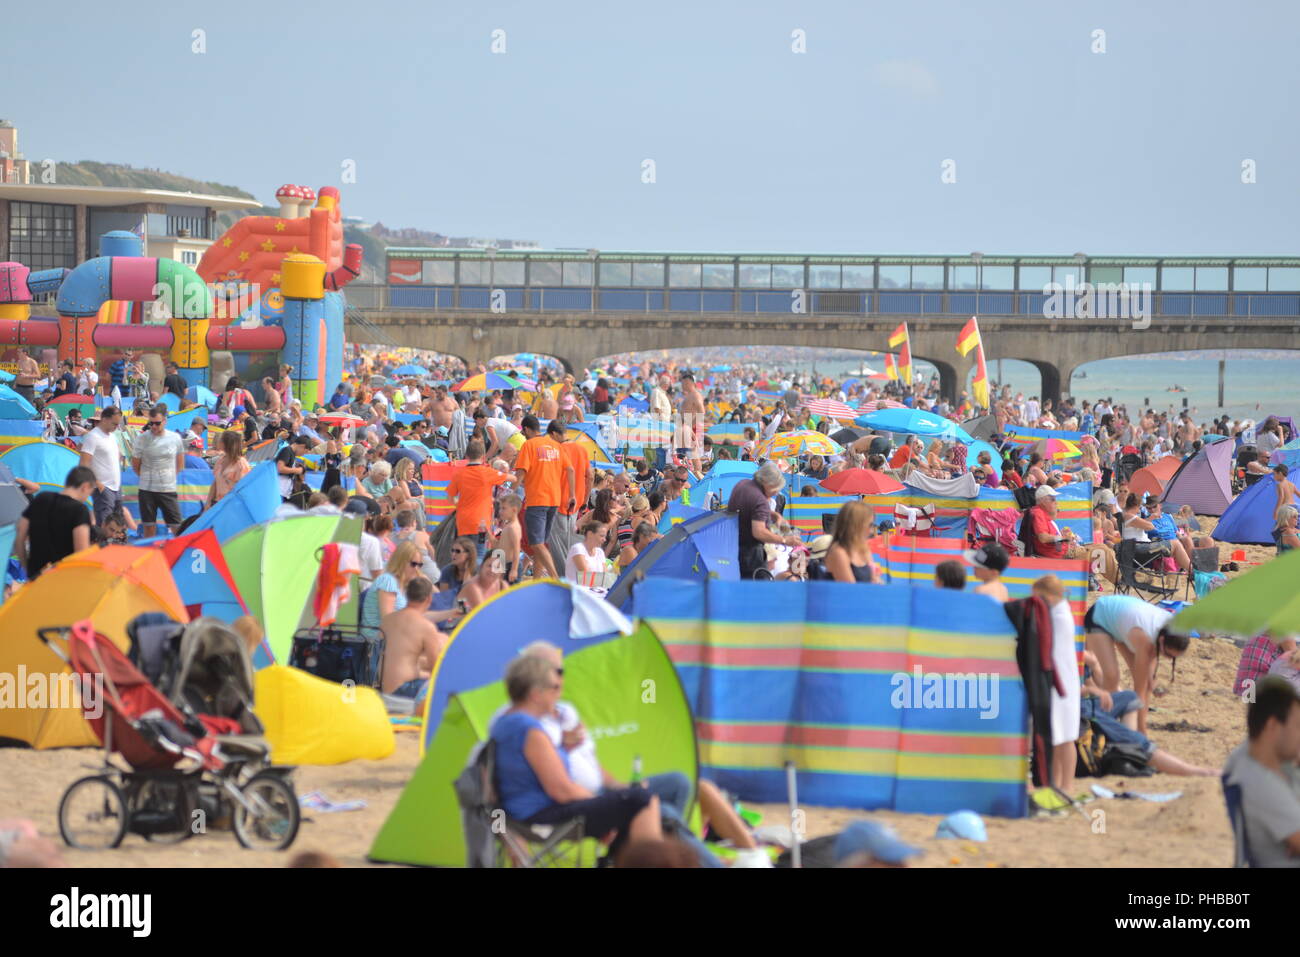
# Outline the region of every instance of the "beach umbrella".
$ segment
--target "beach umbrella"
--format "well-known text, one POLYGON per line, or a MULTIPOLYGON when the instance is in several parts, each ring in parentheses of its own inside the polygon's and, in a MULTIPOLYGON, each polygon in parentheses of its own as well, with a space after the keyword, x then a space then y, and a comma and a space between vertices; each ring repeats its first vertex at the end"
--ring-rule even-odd
POLYGON ((1279 638, 1300 633, 1300 591, 1296 590, 1295 583, 1300 573, 1300 551, 1290 551, 1227 582, 1176 615, 1170 625, 1176 629, 1249 637, 1267 633, 1279 638))
POLYGON ((831 399, 810 398, 804 401, 803 406, 807 411, 814 415, 838 419, 853 420, 858 413, 844 403, 831 399))
POLYGON ((452 391, 460 392, 471 391, 488 391, 496 389, 519 389, 523 387, 521 382, 516 378, 497 372, 490 372, 472 376, 455 385, 452 391))
POLYGON ((2 370, 0 370, 0 384, 7 383, 15 381, 16 377, 15 374, 2 370))
POLYGON ((412 377, 421 377, 427 374, 426 370, 413 364, 406 364, 392 370, 392 376, 412 377))
POLYGON ((364 426, 366 423, 364 419, 353 414, 339 411, 327 413, 318 417, 318 422, 322 424, 339 426, 343 427, 352 426, 364 426))
POLYGON ((967 443, 975 440, 956 423, 933 413, 904 407, 883 409, 860 416, 853 421, 856 425, 879 431, 912 434, 949 439, 955 438, 967 443))
POLYGON ((0 385, 0 419, 31 419, 37 414, 35 408, 28 400, 8 386, 0 385))
POLYGON ((743 445, 747 440, 744 434, 745 428, 753 428, 757 434, 758 427, 757 423, 721 422, 709 428, 706 434, 715 444, 739 446, 743 445))
POLYGON ((890 409, 907 408, 903 404, 894 400, 886 399, 881 399, 877 400, 870 400, 859 405, 857 412, 864 414, 875 412, 884 409, 890 409))
POLYGON ((376 386, 381 386, 389 384, 389 380, 385 376, 379 375, 372 375, 368 381, 368 384, 373 387, 376 386))
POLYGON ((846 427, 829 434, 832 440, 846 446, 856 441, 864 435, 868 433, 864 430, 846 427))
POLYGON ((824 488, 838 495, 873 494, 888 494, 900 491, 904 487, 901 483, 882 473, 871 469, 853 468, 831 474, 827 479, 819 483, 824 488))
POLYGON ((755 456, 772 459, 808 455, 817 455, 826 456, 838 454, 843 451, 842 447, 828 436, 816 431, 800 429, 779 433, 758 445, 755 450, 755 456))
POLYGON ((732 367, 729 365, 715 365, 708 370, 712 373, 725 373, 730 372, 732 367))
POLYGON ((59 418, 65 420, 70 412, 74 409, 78 409, 83 419, 87 419, 94 414, 95 406, 93 396, 70 394, 51 399, 47 404, 47 408, 53 408, 59 418))
POLYGON ((1031 453, 1036 452, 1049 461, 1062 461, 1066 459, 1080 456, 1082 453, 1078 446, 1067 440, 1052 438, 1038 440, 1032 444, 1025 450, 1031 453))

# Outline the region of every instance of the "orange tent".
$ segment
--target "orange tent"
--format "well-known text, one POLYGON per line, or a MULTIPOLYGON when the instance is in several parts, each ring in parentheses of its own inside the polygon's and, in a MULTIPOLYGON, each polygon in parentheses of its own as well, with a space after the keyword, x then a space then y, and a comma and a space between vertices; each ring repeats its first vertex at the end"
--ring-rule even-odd
POLYGON ((124 546, 87 549, 67 558, 18 590, 0 609, 0 737, 16 739, 36 748, 93 746, 98 743, 82 713, 82 704, 93 708, 103 702, 82 701, 72 692, 70 668, 37 637, 38 628, 65 626, 89 617, 97 631, 112 639, 124 652, 129 646, 125 625, 143 612, 162 612, 180 622, 188 621, 187 611, 174 583, 165 556, 160 549, 124 546))
POLYGON ((1159 497, 1163 492, 1165 487, 1182 463, 1182 459, 1175 455, 1168 455, 1149 466, 1136 470, 1129 483, 1130 492, 1140 495, 1145 493, 1159 497))

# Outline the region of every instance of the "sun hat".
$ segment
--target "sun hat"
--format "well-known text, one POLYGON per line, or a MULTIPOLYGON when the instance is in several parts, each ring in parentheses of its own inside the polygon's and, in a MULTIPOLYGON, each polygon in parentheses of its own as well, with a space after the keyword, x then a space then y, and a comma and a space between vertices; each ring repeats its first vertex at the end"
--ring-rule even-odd
POLYGON ((817 559, 824 559, 833 540, 832 534, 824 534, 816 537, 810 542, 808 546, 810 558, 817 559))
POLYGON ((935 838, 954 838, 979 842, 987 842, 987 833, 984 821, 976 812, 969 810, 961 810, 950 814, 941 821, 935 834, 935 838))
POLYGON ((1040 485, 1035 492, 1035 497, 1036 501, 1042 501, 1048 497, 1055 498, 1059 495, 1055 488, 1049 485, 1040 485))

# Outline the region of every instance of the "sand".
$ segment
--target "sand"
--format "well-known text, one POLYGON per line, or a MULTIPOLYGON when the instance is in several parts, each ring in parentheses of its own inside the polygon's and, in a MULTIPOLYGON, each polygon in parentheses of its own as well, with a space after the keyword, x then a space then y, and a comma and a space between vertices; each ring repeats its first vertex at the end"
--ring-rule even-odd
MULTIPOLYGON (((901 836, 925 849, 915 864, 930 867, 1038 867, 1071 866, 1230 867, 1233 844, 1218 778, 1158 775, 1134 779, 1080 779, 1078 792, 1097 781, 1114 791, 1183 792, 1179 799, 1161 805, 1139 800, 1097 800, 1067 817, 1012 820, 987 817, 987 843, 933 839, 939 816, 806 807, 808 837, 834 833, 851 821, 865 816, 890 822, 901 836)), ((31 750, 0 747, 0 817, 27 817, 61 846, 66 864, 81 867, 279 867, 288 862, 289 854, 244 850, 229 831, 213 831, 172 846, 155 845, 130 834, 117 850, 89 852, 64 848, 57 831, 57 804, 68 784, 99 767, 102 752, 89 749, 31 750)), ((1160 747, 1193 764, 1217 768, 1244 736, 1244 706, 1230 693, 1240 650, 1229 640, 1197 639, 1178 667, 1176 683, 1170 685, 1168 665, 1162 667, 1159 682, 1168 689, 1150 716, 1151 735, 1160 747), (1170 723, 1185 728, 1182 722, 1209 730, 1155 730, 1170 723)), ((324 814, 306 811, 298 838, 290 852, 314 850, 330 853, 345 866, 377 866, 365 861, 366 851, 418 762, 417 734, 400 733, 395 753, 383 761, 357 761, 334 767, 300 767, 294 777, 299 795, 318 789, 333 801, 365 800, 364 810, 324 814)), ((758 805, 766 823, 789 823, 789 809, 778 805, 758 805)), ((1273 549, 1246 547, 1249 561, 1268 560, 1273 549)), ((1222 548, 1225 560, 1233 546, 1222 548)))

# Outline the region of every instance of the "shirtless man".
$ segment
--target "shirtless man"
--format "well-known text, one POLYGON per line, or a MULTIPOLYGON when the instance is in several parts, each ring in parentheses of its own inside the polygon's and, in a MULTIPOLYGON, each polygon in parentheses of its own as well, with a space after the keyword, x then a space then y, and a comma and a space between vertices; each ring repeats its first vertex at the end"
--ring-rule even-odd
POLYGON ((1288 479, 1289 470, 1285 464, 1279 464, 1274 469, 1277 497, 1274 515, 1276 521, 1282 507, 1289 505, 1295 505, 1296 486, 1288 479))
POLYGON ((441 427, 450 429, 457 406, 456 401, 449 395, 445 386, 438 386, 435 390, 435 394, 431 404, 431 413, 434 429, 441 427))
POLYGON ((974 576, 980 583, 972 590, 976 593, 987 595, 1001 603, 1010 601, 1010 594, 1001 579, 1001 574, 1009 566, 1009 555, 999 543, 991 542, 976 550, 964 552, 964 557, 972 563, 974 576))
POLYGON ((445 637, 426 616, 433 591, 433 585, 423 575, 417 575, 405 586, 406 606, 383 617, 381 627, 385 637, 382 689, 385 694, 422 700, 431 671, 444 647, 445 637))
POLYGON ((541 393, 538 415, 542 420, 550 420, 555 418, 558 413, 558 402, 553 392, 548 389, 544 389, 541 393))
POLYGON ((679 413, 680 417, 678 447, 689 450, 689 458, 698 465, 702 447, 702 442, 706 427, 704 400, 695 383, 694 376, 685 372, 681 377, 682 396, 679 405, 679 413))
POLYGON ((16 377, 14 381, 14 390, 29 401, 34 401, 34 386, 40 377, 40 367, 36 360, 25 351, 20 351, 18 357, 18 364, 16 377))
POLYGON ((520 579, 520 571, 521 529, 517 519, 523 502, 517 494, 509 493, 499 498, 497 503, 500 530, 493 547, 504 556, 505 566, 502 574, 507 584, 514 584, 520 579))

